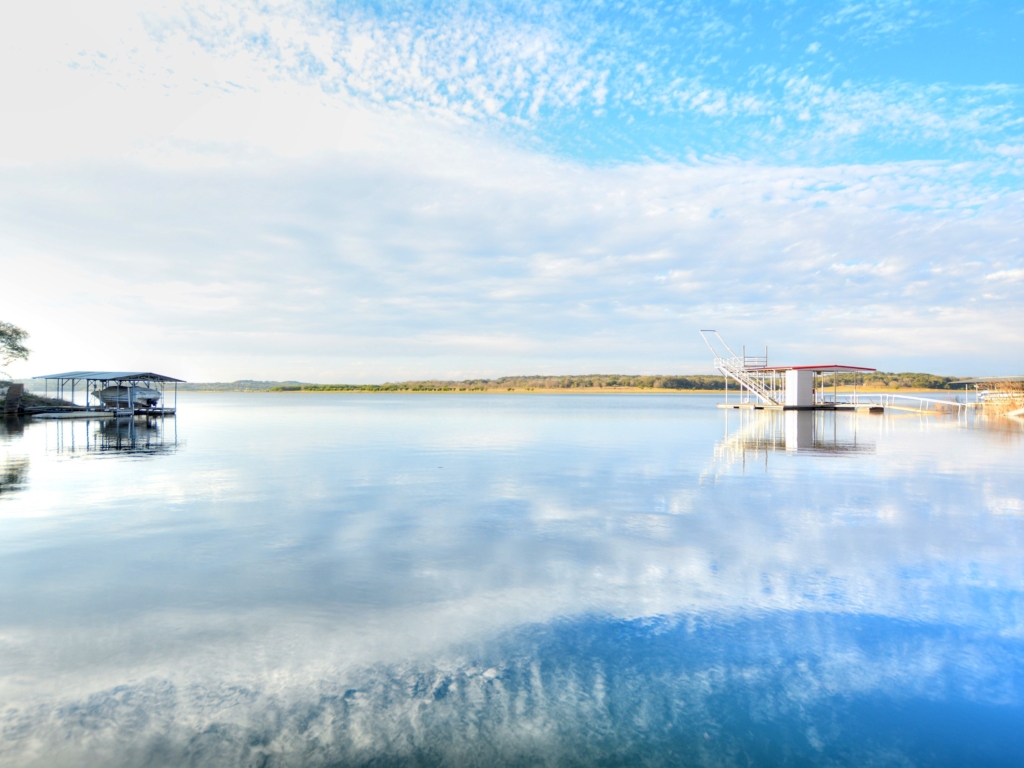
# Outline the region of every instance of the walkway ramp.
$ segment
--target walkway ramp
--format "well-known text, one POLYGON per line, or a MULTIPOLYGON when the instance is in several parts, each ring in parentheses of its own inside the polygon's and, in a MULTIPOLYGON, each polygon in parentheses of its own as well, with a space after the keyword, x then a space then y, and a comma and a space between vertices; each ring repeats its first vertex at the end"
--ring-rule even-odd
POLYGON ((24 391, 24 384, 16 383, 18 384, 11 384, 8 390, 4 407, 4 415, 14 415, 18 414, 21 408, 24 391))

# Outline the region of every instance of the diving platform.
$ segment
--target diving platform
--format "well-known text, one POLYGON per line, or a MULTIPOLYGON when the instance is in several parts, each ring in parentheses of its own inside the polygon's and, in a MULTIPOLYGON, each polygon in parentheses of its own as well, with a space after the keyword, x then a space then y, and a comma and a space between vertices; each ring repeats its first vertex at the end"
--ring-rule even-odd
POLYGON ((713 354, 715 368, 724 375, 725 383, 725 402, 719 406, 725 408, 788 410, 841 410, 879 412, 884 409, 884 404, 873 402, 860 402, 857 391, 858 379, 862 374, 876 372, 874 368, 833 363, 810 365, 769 365, 767 347, 763 356, 748 356, 744 346, 741 355, 737 355, 715 330, 703 329, 699 332, 713 354), (839 393, 839 379, 841 375, 851 376, 853 383, 853 396, 839 393), (729 383, 734 385, 735 401, 729 402, 729 383))
POLYGON ((876 372, 874 368, 833 363, 808 365, 769 365, 767 347, 763 356, 747 356, 745 346, 738 356, 715 330, 700 330, 702 337, 714 356, 714 366, 725 378, 725 402, 718 404, 719 408, 741 410, 827 411, 882 413, 888 409, 920 413, 963 413, 980 403, 962 400, 889 393, 861 393, 858 388, 864 374, 876 372), (845 379, 844 388, 852 383, 852 391, 839 389, 841 376, 845 379))

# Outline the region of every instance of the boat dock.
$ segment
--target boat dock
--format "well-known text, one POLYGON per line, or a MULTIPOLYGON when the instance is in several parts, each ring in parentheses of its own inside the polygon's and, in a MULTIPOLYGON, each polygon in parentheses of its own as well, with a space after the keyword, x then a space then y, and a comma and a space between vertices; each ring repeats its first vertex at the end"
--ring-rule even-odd
POLYGON ((42 419, 95 419, 128 418, 136 416, 162 417, 175 415, 177 406, 177 384, 184 381, 166 375, 139 371, 73 371, 34 377, 45 381, 43 401, 39 404, 26 404, 19 402, 18 410, 20 414, 42 419), (85 403, 75 402, 80 392, 85 403), (167 395, 172 396, 169 404, 167 395))
POLYGON ((737 355, 715 330, 704 329, 699 332, 713 354, 715 367, 725 378, 725 402, 718 407, 745 410, 819 410, 882 413, 888 404, 874 397, 861 395, 857 390, 860 375, 876 372, 874 368, 833 363, 812 365, 769 365, 767 347, 763 356, 747 356, 745 346, 741 355, 737 355), (839 378, 840 374, 853 374, 853 394, 839 393, 839 378), (735 399, 730 403, 729 382, 733 383, 735 399))
POLYGON ((717 406, 723 409, 747 410, 820 411, 882 413, 888 410, 921 413, 964 415, 973 409, 1024 421, 1024 375, 993 376, 955 381, 953 385, 964 385, 963 399, 896 393, 858 392, 858 383, 864 373, 875 373, 875 368, 839 364, 795 365, 769 365, 767 348, 763 356, 747 356, 745 346, 738 356, 715 330, 704 329, 699 332, 714 356, 714 365, 725 379, 725 401, 717 406), (853 383, 852 391, 839 391, 839 379, 841 375, 846 377, 846 384, 853 383), (733 386, 730 400, 730 381, 733 386))

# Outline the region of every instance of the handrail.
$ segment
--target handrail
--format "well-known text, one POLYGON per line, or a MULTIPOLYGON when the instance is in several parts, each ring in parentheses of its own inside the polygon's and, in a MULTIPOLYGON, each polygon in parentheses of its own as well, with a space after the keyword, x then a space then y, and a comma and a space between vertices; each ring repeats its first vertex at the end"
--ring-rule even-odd
MULTIPOLYGON (((859 393, 854 396, 845 396, 844 402, 856 405, 863 400, 869 403, 876 397, 879 404, 898 408, 897 400, 914 401, 918 403, 929 403, 951 409, 955 406, 959 414, 971 405, 957 400, 947 400, 910 395, 889 393, 859 393)), ((922 407, 918 410, 927 410, 922 407)), ((929 410, 938 410, 936 407, 929 410)))
POLYGON ((728 359, 715 356, 715 367, 726 375, 731 377, 741 385, 746 388, 767 404, 774 405, 780 404, 764 386, 756 379, 748 374, 746 368, 739 357, 728 359))
POLYGON ((753 393, 757 398, 766 404, 776 406, 781 404, 774 395, 775 393, 764 385, 763 369, 767 368, 767 347, 764 356, 747 356, 744 346, 742 356, 738 355, 728 345, 717 331, 712 329, 701 329, 700 334, 714 357, 716 367, 726 378, 726 389, 730 378, 737 382, 741 388, 753 393), (726 350, 731 357, 724 357, 713 342, 726 350), (761 378, 749 374, 750 370, 761 372, 761 378))

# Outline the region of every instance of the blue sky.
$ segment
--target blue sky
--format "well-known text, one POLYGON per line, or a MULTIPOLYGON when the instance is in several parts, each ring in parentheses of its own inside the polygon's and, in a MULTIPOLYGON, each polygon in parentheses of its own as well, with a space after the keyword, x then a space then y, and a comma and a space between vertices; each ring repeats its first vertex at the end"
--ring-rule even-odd
POLYGON ((343 49, 358 49, 359 30, 384 44, 357 65, 332 71, 312 50, 259 34, 250 42, 329 89, 345 89, 397 104, 460 111, 521 128, 542 147, 589 162, 615 162, 713 155, 745 160, 780 162, 871 162, 928 158, 973 159, 989 156, 998 144, 1019 135, 1022 115, 1021 84, 1024 3, 798 2, 607 2, 603 3, 388 4, 340 5, 323 12, 323 26, 335 30, 343 49))
POLYGON ((540 373, 710 371, 696 328, 719 327, 734 344, 769 345, 786 362, 840 361, 881 367, 979 375, 1024 371, 1024 103, 1022 93, 1024 2, 448 3, 124 2, 6 9, 0 60, 0 261, 24 289, 4 300, 2 318, 30 329, 35 356, 14 375, 87 367, 151 367, 193 379, 274 378, 338 381, 540 373), (116 348, 82 320, 99 317, 120 322, 116 348))

